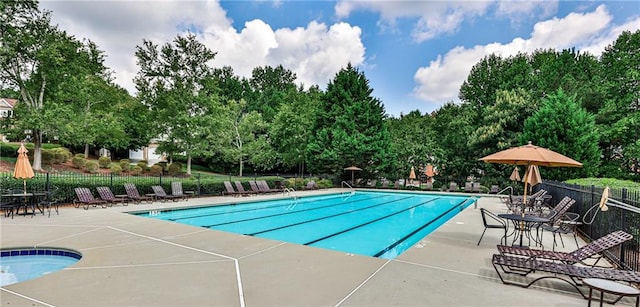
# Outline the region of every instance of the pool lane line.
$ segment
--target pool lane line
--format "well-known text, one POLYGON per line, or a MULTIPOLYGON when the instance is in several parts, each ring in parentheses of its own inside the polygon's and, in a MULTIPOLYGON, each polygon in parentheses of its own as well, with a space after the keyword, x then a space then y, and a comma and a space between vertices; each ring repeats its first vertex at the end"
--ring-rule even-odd
POLYGON ((440 196, 435 198, 431 199, 421 203, 404 209, 388 215, 383 216, 355 226, 349 228, 321 238, 308 242, 302 245, 308 245, 313 244, 344 233, 348 232, 353 230, 370 224, 387 218, 391 216, 399 214, 412 209, 434 201, 442 198, 440 196))
POLYGON ((331 215, 313 219, 303 221, 274 228, 248 234, 244 234, 247 235, 252 236, 272 231, 286 228, 304 224, 316 221, 335 217, 343 215, 376 207, 389 204, 395 202, 404 200, 413 197, 411 196, 402 198, 396 199, 373 205, 365 207, 353 209, 351 210, 338 213, 331 215))
POLYGON ((447 210, 425 224, 411 232, 387 247, 373 255, 375 257, 379 257, 390 250, 406 240, 420 231, 429 226, 454 210, 458 208, 462 205, 468 201, 468 199, 465 199, 460 202, 451 208, 447 210))
MULTIPOLYGON (((274 217, 292 214, 295 214, 303 212, 323 209, 331 207, 339 206, 343 206, 346 204, 352 204, 358 202, 366 201, 371 200, 377 198, 384 197, 383 195, 378 197, 368 198, 364 199, 360 199, 348 202, 329 205, 311 208, 294 211, 289 211, 287 212, 261 216, 231 221, 220 223, 208 225, 203 225, 199 227, 204 227, 211 228, 217 226, 232 224, 249 221, 261 219, 274 217)), ((247 235, 252 235, 250 234, 244 234, 247 235)))
MULTIPOLYGON (((278 205, 260 208, 251 208, 233 211, 231 212, 224 212, 208 214, 201 214, 184 217, 178 217, 165 220, 171 221, 175 221, 194 218, 203 217, 215 216, 220 215, 233 214, 245 212, 256 211, 269 209, 281 207, 287 207, 291 205, 289 202, 288 204, 278 205)), ((358 199, 350 202, 342 202, 334 205, 358 202, 361 201, 383 197, 385 196, 376 196, 362 199, 358 199)), ((314 202, 314 200, 310 200, 303 203, 310 203, 314 202)), ((316 208, 321 208, 328 207, 333 205, 327 205, 329 206, 315 207, 316 208)), ((336 197, 330 199, 338 199, 338 195, 336 197)), ((315 208, 311 208, 306 210, 311 210, 315 208)), ((302 211, 295 211, 300 213, 302 211)), ((186 209, 180 209, 183 210, 188 210, 186 209)), ((207 226, 201 226, 204 227, 209 227, 207 226)))
POLYGON ((238 259, 233 257, 220 254, 196 248, 172 242, 158 238, 153 237, 146 235, 136 233, 122 229, 117 228, 112 226, 108 226, 108 228, 128 234, 145 238, 150 240, 159 242, 182 248, 202 253, 216 256, 230 260, 233 260, 235 268, 236 274, 236 278, 238 289, 240 307, 245 307, 245 303, 241 276, 240 271, 240 267, 238 259))

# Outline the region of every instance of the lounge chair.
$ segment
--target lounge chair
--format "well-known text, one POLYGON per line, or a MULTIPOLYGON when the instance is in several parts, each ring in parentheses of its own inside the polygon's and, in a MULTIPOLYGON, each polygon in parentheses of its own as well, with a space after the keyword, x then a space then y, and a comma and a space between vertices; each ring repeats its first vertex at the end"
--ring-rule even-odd
POLYGON ((259 187, 255 181, 249 181, 250 186, 252 191, 257 194, 262 194, 266 193, 266 192, 259 188, 259 187))
POLYGON ((85 210, 88 210, 89 206, 92 205, 95 207, 99 205, 105 208, 108 206, 108 202, 106 201, 94 198, 94 197, 89 188, 75 188, 75 191, 77 198, 74 203, 76 208, 80 207, 80 205, 83 205, 85 210))
POLYGON ((153 201, 153 197, 149 196, 143 196, 139 193, 135 184, 129 183, 124 184, 124 185, 126 193, 129 199, 134 201, 139 204, 143 201, 148 201, 146 202, 152 203, 153 201))
POLYGON ((285 191, 283 190, 285 189, 275 188, 270 188, 268 184, 265 180, 261 180, 256 182, 256 185, 257 183, 259 189, 261 189, 267 193, 277 193, 285 191))
POLYGON ((244 187, 240 181, 235 181, 234 183, 236 187, 236 189, 239 194, 244 196, 247 195, 255 194, 254 192, 245 190, 244 187))
POLYGON ((310 180, 306 185, 304 188, 306 190, 317 190, 319 188, 317 184, 314 180, 310 180))
POLYGON ((188 201, 189 196, 195 195, 193 191, 184 191, 183 189, 182 182, 178 181, 171 183, 171 187, 172 195, 179 197, 184 200, 188 201))
POLYGON ((539 258, 558 261, 569 264, 574 264, 579 263, 584 265, 595 266, 602 257, 601 253, 611 248, 619 245, 633 238, 633 236, 623 231, 617 231, 608 234, 585 245, 571 252, 565 252, 544 250, 528 248, 523 248, 501 245, 497 246, 499 253, 503 255, 513 255, 531 258, 539 258), (588 259, 595 259, 596 261, 592 264, 588 264, 583 261, 588 259))
POLYGON ((491 185, 489 193, 492 194, 497 194, 499 191, 499 186, 497 185, 491 185))
POLYGON ((230 181, 224 181, 224 185, 226 190, 221 193, 224 195, 231 195, 238 196, 244 194, 234 190, 234 189, 230 181))
POLYGON ((471 193, 473 191, 472 188, 472 183, 470 182, 465 182, 464 192, 469 193, 471 193))
POLYGON ((153 184, 152 189, 154 192, 156 199, 161 199, 159 200, 167 202, 165 201, 171 200, 175 202, 182 198, 181 196, 170 195, 166 193, 162 186, 158 185, 154 185, 153 184))
POLYGON ((456 182, 450 182, 449 188, 448 191, 451 192, 456 192, 458 191, 458 187, 456 182))
POLYGON ((472 185, 472 192, 475 193, 480 193, 481 188, 481 184, 478 182, 474 182, 472 185))
POLYGON ((97 187, 96 189, 102 200, 106 201, 111 204, 121 204, 127 207, 129 200, 126 196, 121 196, 117 197, 114 195, 109 187, 104 186, 102 187, 97 187))
MULTIPOLYGON (((513 256, 494 254, 492 258, 492 263, 496 272, 503 283, 527 288, 540 280, 554 278, 566 282, 572 286, 586 299, 589 297, 578 287, 582 285, 581 280, 587 278, 596 278, 621 282, 640 283, 640 271, 621 270, 608 268, 594 267, 589 267, 578 265, 513 256), (514 281, 505 279, 502 273, 511 274, 517 274, 521 276, 525 276, 533 272, 540 272, 549 273, 552 275, 543 275, 535 278, 527 283, 526 279, 518 278, 518 281, 514 281), (568 278, 564 278, 558 275, 568 276, 568 278)), ((618 298, 614 303, 621 299, 618 298)))

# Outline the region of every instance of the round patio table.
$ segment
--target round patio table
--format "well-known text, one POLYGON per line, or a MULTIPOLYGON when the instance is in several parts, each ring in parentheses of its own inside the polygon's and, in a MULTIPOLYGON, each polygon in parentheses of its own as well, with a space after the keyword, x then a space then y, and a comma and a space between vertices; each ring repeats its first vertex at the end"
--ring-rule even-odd
MULTIPOLYGON (((618 300, 625 296, 636 297, 636 301, 635 306, 639 307, 640 299, 640 290, 630 286, 613 281, 609 280, 594 278, 587 278, 582 280, 584 284, 589 287, 589 291, 588 306, 591 306, 592 293, 594 289, 599 290, 600 292, 600 306, 603 306, 604 296, 604 292, 620 296, 618 300)), ((616 300, 614 303, 618 301, 616 300)))
MULTIPOLYGON (((530 239, 531 235, 530 233, 532 228, 537 225, 549 222, 548 218, 533 215, 511 214, 498 214, 498 217, 508 220, 512 222, 515 228, 514 233, 519 231, 519 239, 520 243, 519 247, 525 247, 523 244, 523 238, 525 231, 530 239)), ((534 237, 534 242, 539 243, 542 247, 542 242, 535 238, 534 237)), ((514 237, 514 243, 518 238, 516 233, 516 237, 514 237)))

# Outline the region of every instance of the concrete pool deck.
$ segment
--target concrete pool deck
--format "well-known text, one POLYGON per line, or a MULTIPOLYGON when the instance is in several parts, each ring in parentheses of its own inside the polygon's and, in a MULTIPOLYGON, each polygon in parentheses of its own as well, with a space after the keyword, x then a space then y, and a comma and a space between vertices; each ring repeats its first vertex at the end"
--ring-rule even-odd
MULTIPOLYGON (((480 245, 475 246, 483 229, 479 208, 484 207, 500 214, 507 208, 497 198, 483 197, 478 200, 477 209, 471 205, 397 258, 390 260, 362 256, 217 231, 136 216, 123 212, 158 210, 167 208, 252 201, 283 196, 268 195, 249 197, 213 197, 193 198, 187 201, 146 203, 111 207, 106 209, 91 207, 87 210, 71 207, 60 208, 60 215, 9 218, 0 216, 0 244, 3 248, 33 246, 70 248, 83 253, 83 259, 63 270, 35 279, 0 288, 1 305, 22 306, 564 306, 585 306, 588 302, 565 283, 552 280, 542 281, 528 289, 502 284, 491 264, 491 255, 497 252, 495 245, 500 242, 501 230, 488 229, 480 245)), ((317 191, 297 191, 299 196, 344 191, 339 189, 317 191)), ((575 249, 575 242, 567 237, 565 241, 567 250, 575 249)), ((551 235, 546 235, 545 246, 551 247, 551 235)), ((630 304, 632 300, 624 298, 617 306, 630 304)))

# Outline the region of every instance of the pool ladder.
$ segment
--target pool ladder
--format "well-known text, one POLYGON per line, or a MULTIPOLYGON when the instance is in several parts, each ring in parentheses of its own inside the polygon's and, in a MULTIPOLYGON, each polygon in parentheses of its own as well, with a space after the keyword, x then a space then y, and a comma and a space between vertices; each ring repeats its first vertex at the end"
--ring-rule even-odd
POLYGON ((295 190, 294 188, 289 188, 285 187, 283 190, 283 195, 292 196, 292 194, 295 201, 297 199, 297 195, 292 193, 296 191, 295 190))
MULTIPOLYGON (((349 194, 350 193, 352 196, 355 192, 355 191, 353 187, 349 185, 346 181, 342 181, 341 184, 341 188, 343 188, 344 189, 346 185, 350 190, 349 194)), ((344 193, 345 192, 341 193, 344 194, 344 193)))

